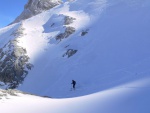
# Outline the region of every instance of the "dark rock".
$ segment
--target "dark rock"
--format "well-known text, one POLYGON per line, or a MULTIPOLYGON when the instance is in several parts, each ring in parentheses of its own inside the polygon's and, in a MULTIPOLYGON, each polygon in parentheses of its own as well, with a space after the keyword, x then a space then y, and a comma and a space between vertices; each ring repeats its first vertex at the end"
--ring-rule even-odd
POLYGON ((8 84, 8 88, 14 89, 15 88, 24 81, 24 79, 27 75, 29 70, 33 67, 33 65, 29 63, 29 57, 28 57, 26 49, 20 46, 18 46, 19 40, 18 42, 18 38, 19 38, 23 35, 23 31, 21 30, 24 30, 21 25, 12 35, 16 37, 15 39, 8 42, 4 47, 0 49, 0 81, 5 82, 3 83, 8 84), (29 69, 28 70, 27 70, 25 69, 29 69))
POLYGON ((24 10, 21 14, 21 15, 17 17, 13 23, 16 23, 29 18, 42 12, 50 9, 62 3, 62 1, 60 0, 28 0, 28 3, 25 5, 24 10))
POLYGON ((78 50, 68 49, 67 51, 63 56, 63 57, 68 56, 68 58, 74 55, 77 51, 78 50))
POLYGON ((90 29, 85 29, 87 30, 83 30, 81 33, 81 36, 83 36, 87 34, 89 30, 90 29))
POLYGON ((68 28, 67 26, 64 33, 60 33, 60 34, 56 36, 56 40, 60 40, 61 41, 63 39, 68 37, 75 32, 75 28, 73 27, 68 26, 68 28))
POLYGON ((69 24, 73 23, 74 20, 77 20, 75 18, 68 16, 65 17, 65 22, 64 23, 65 25, 69 25, 69 24))

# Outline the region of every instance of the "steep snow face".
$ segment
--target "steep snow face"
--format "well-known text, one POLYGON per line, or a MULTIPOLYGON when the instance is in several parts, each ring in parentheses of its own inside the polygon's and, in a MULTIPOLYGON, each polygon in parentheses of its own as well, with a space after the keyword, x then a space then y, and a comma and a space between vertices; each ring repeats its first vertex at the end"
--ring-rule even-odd
POLYGON ((149 8, 149 1, 147 0, 143 1, 141 0, 135 1, 117 0, 77 0, 69 3, 68 2, 54 9, 48 11, 24 22, 25 28, 28 28, 26 34, 29 34, 29 36, 22 39, 25 41, 22 41, 24 46, 31 55, 30 56, 33 61, 34 66, 35 66, 19 89, 41 95, 46 95, 54 97, 71 97, 84 95, 92 93, 109 88, 132 81, 143 78, 148 77, 150 73, 149 68, 150 64, 148 62, 150 59, 150 53, 148 49, 150 46, 150 41, 149 39, 150 33, 148 29, 150 29, 149 20, 150 22, 150 15, 148 12, 149 8), (75 79, 77 82, 77 93, 70 92, 71 84, 70 84, 72 79, 75 79), (75 31, 67 37, 66 36, 68 32, 67 27, 74 28, 75 31), (70 18, 69 24, 65 25, 66 16, 70 18), (30 42, 32 45, 27 44, 30 42), (36 49, 29 49, 34 48, 36 49))
POLYGON ((60 0, 28 0, 28 3, 25 5, 24 10, 19 17, 17 17, 13 23, 19 22, 20 21, 31 17, 40 13, 44 11, 52 8, 57 5, 61 4, 63 2, 60 0))
POLYGON ((149 9, 150 9, 150 0, 76 0, 72 0, 49 10, 33 17, 22 22, 23 34, 18 40, 17 45, 25 48, 29 57, 29 62, 35 66, 28 74, 23 83, 19 87, 20 90, 40 95, 62 98, 80 96, 85 95, 115 87, 119 85, 134 81, 140 79, 148 77, 150 73, 149 69, 150 65, 149 61, 150 59, 150 51, 147 49, 150 48, 150 33, 149 31, 150 27, 149 23, 150 19, 149 9), (73 79, 77 80, 76 93, 70 91, 71 87, 71 80, 73 79))

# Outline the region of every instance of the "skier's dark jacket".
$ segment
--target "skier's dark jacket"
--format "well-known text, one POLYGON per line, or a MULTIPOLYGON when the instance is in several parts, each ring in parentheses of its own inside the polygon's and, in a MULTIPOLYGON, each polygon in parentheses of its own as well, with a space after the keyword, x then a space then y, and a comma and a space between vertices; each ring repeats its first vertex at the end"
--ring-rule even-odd
POLYGON ((76 80, 75 82, 73 79, 71 84, 75 85, 76 84, 76 80))

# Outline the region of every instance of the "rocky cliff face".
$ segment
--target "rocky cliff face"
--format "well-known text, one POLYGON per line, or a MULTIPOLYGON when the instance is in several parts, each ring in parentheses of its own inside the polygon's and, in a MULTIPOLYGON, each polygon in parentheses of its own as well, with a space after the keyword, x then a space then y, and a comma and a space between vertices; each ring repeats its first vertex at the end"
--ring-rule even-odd
POLYGON ((1 48, 0 49, 0 81, 1 81, 8 85, 7 89, 8 88, 12 88, 13 89, 17 87, 24 79, 28 73, 28 70, 32 70, 30 69, 34 66, 28 62, 29 58, 27 54, 26 49, 20 46, 18 46, 18 39, 22 37, 24 29, 22 25, 22 23, 11 35, 16 38, 12 39, 14 40, 11 40, 7 43, 1 48))
POLYGON ((16 23, 22 20, 27 19, 44 11, 52 8, 56 6, 57 5, 61 4, 63 2, 60 0, 28 0, 28 3, 25 5, 24 10, 21 14, 21 15, 17 17, 13 23, 16 23))
MULTIPOLYGON (((29 57, 27 54, 26 48, 24 48, 18 45, 20 37, 21 39, 24 34, 25 36, 24 31, 25 29, 21 23, 18 28, 11 33, 10 36, 14 37, 13 39, 8 41, 1 49, 0 47, 0 81, 4 83, 8 89, 9 88, 13 89, 17 87, 18 87, 19 84, 23 82, 25 77, 27 76, 28 72, 34 66, 30 63, 29 62, 29 57)), ((61 0, 28 0, 28 2, 25 6, 24 10, 19 17, 17 17, 15 21, 11 23, 16 23, 29 18, 40 13, 44 11, 52 8, 56 6, 57 5, 61 4, 61 0)))

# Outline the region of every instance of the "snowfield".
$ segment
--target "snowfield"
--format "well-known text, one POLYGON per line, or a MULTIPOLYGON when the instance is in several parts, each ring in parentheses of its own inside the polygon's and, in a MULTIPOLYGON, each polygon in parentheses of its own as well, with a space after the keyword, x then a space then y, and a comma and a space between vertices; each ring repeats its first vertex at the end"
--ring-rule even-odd
MULTIPOLYGON (((10 113, 10 112, 14 113, 18 112, 25 113, 53 113, 81 113, 85 112, 92 113, 100 113, 98 112, 107 113, 144 113, 149 113, 150 111, 149 106, 150 102, 150 98, 148 98, 150 94, 150 90, 149 88, 150 86, 149 79, 145 80, 146 79, 139 81, 138 81, 118 87, 110 89, 93 94, 90 95, 73 98, 55 99, 54 98, 40 97, 25 94, 17 93, 17 96, 7 96, 7 100, 6 98, 4 98, 0 100, 1 112, 4 113, 10 113)), ((71 93, 76 93, 76 91, 72 91, 71 93)))
POLYGON ((2 113, 80 113, 150 113, 149 103, 150 105, 150 65, 150 31, 149 33, 150 25, 150 1, 148 0, 73 0, 70 2, 66 2, 42 13, 20 22, 6 27, 0 30, 0 47, 2 47, 10 40, 15 38, 11 35, 13 31, 20 27, 23 29, 21 37, 18 40, 17 44, 27 50, 27 54, 30 58, 29 62, 33 64, 34 66, 29 72, 21 85, 17 89, 34 95, 17 93, 17 96, 12 96, 8 94, 7 99, 4 95, 0 100, 0 106, 2 113), (73 79, 77 81, 76 90, 72 90, 71 80, 73 79), (73 51, 70 57, 68 51, 68 50, 73 51), (47 96, 52 98, 43 98, 47 96))

